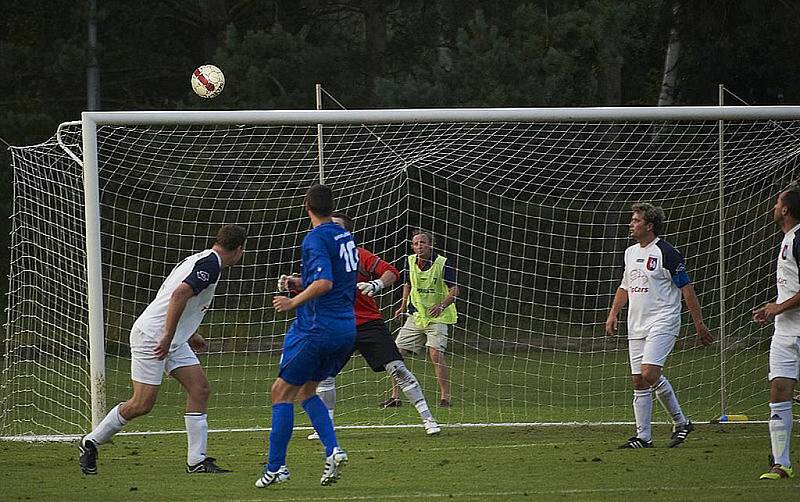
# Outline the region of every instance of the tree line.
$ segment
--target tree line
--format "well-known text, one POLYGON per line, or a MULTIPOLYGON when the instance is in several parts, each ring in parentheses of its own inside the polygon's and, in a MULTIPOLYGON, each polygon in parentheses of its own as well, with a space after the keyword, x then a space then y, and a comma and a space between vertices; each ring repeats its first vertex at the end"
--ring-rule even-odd
MULTIPOLYGON (((347 108, 426 107, 614 106, 688 104, 712 105, 717 103, 717 85, 722 82, 747 104, 800 103, 800 67, 797 63, 800 34, 795 27, 800 5, 788 0, 775 1, 597 0, 219 0, 130 2, 118 0, 31 0, 23 1, 4 2, 4 19, 0 26, 0 61, 5 71, 0 83, 0 140, 11 145, 36 144, 51 136, 61 121, 77 120, 89 101, 102 110, 240 109, 307 109, 315 107, 314 84, 318 83, 347 108), (222 96, 208 102, 193 95, 188 82, 192 69, 207 62, 223 68, 227 82, 222 96), (87 97, 87 70, 96 63, 97 95, 87 97), (97 45, 88 43, 89 24, 96 26, 97 45)), ((12 171, 7 150, 0 152, 0 238, 2 291, 7 289, 9 215, 12 211, 12 171)))

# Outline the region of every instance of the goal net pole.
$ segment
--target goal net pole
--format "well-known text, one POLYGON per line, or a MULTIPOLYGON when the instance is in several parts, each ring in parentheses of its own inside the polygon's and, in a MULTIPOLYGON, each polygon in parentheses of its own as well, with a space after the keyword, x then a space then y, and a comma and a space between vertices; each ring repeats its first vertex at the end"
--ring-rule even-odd
MULTIPOLYGON (((709 106, 695 107, 567 108, 447 109, 363 110, 241 111, 121 112, 86 112, 82 115, 81 136, 83 167, 84 216, 86 259, 86 301, 88 316, 91 404, 91 420, 95 425, 106 413, 105 329, 101 235, 102 206, 98 160, 98 126, 111 125, 129 126, 148 125, 231 125, 236 127, 243 125, 299 125, 311 128, 326 125, 461 123, 599 122, 694 121, 719 122, 719 220, 717 242, 721 248, 717 257, 722 262, 725 243, 724 154, 734 166, 737 160, 735 144, 725 151, 723 143, 726 121, 745 121, 800 120, 800 107, 784 106, 709 106)), ((735 327, 721 337, 720 370, 721 375, 720 406, 723 413, 738 411, 727 408, 740 397, 734 392, 736 379, 727 379, 726 369, 734 374, 737 342, 735 327)), ((737 282, 724 283, 725 265, 720 263, 716 269, 720 272, 720 321, 725 325, 725 286, 730 287, 728 303, 736 305, 737 282)), ((0 381, 0 390, 20 396, 24 393, 13 389, 4 390, 0 381)), ((329 167, 328 177, 336 181, 335 171, 329 167)), ((320 179, 325 179, 320 155, 320 179)), ((546 406, 559 405, 554 397, 546 406)), ((263 323, 263 319, 254 318, 252 324, 263 323)), ((737 197, 728 195, 732 205, 737 197)), ((525 215, 519 212, 519 217, 524 223, 525 215)), ((713 188, 709 187, 709 195, 713 198, 713 188)), ((11 350, 23 351, 10 344, 11 350)), ((728 129, 728 142, 733 133, 728 129)), ((465 387, 471 382, 458 382, 465 387)), ((583 322, 576 316, 575 324, 583 322)), ((79 409, 87 409, 85 402, 79 409)), ((708 175, 713 176, 713 166, 708 175)))
POLYGON ((98 173, 97 126, 93 118, 84 113, 82 126, 83 158, 87 267, 87 289, 90 377, 92 426, 96 427, 106 414, 106 406, 105 339, 102 270, 100 212, 100 197, 98 173))

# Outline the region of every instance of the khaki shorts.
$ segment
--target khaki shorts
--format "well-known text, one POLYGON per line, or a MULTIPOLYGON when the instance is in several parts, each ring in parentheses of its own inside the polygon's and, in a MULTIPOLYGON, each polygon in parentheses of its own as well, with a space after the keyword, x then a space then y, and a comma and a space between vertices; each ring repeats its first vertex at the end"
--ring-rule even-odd
POLYGON ((432 323, 424 328, 418 327, 412 315, 408 317, 405 324, 400 330, 395 342, 398 348, 407 351, 414 353, 420 353, 424 347, 430 347, 436 349, 441 352, 446 352, 448 332, 448 325, 440 323, 432 323))
POLYGON ((131 379, 137 382, 152 385, 160 385, 164 374, 169 375, 173 370, 182 367, 201 364, 196 355, 187 342, 177 347, 171 349, 166 358, 162 360, 158 360, 153 352, 160 338, 143 332, 137 328, 133 328, 130 337, 131 363, 131 379))

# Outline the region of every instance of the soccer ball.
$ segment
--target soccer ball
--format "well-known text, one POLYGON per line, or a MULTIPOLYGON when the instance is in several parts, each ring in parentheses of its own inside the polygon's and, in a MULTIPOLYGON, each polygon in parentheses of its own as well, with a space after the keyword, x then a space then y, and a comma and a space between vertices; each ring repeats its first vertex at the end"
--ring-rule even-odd
POLYGON ((209 64, 201 66, 194 71, 191 77, 191 82, 192 88, 197 95, 203 98, 209 99, 218 96, 222 91, 224 87, 225 81, 224 75, 218 67, 209 64))

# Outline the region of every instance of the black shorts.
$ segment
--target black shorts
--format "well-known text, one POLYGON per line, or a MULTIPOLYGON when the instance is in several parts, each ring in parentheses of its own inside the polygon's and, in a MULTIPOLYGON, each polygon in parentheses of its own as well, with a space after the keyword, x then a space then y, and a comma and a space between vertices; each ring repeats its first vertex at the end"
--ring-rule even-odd
POLYGON ((359 351, 366 360, 371 368, 375 372, 380 372, 385 371, 385 365, 390 362, 395 361, 402 361, 403 359, 386 325, 383 320, 373 320, 358 326, 356 339, 354 347, 354 351, 359 351))

